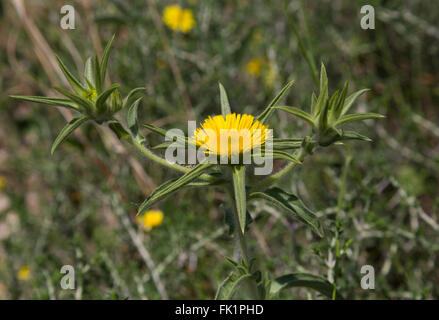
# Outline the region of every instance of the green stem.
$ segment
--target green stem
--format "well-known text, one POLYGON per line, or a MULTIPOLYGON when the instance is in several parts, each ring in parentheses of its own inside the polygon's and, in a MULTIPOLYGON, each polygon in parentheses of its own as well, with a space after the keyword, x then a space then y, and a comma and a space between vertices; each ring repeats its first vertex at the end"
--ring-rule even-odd
MULTIPOLYGON (((181 166, 181 165, 170 163, 165 159, 155 154, 135 138, 130 136, 127 140, 139 151, 145 156, 149 159, 161 165, 183 173, 189 172, 192 169, 181 166)), ((205 181, 211 182, 217 180, 216 178, 208 174, 202 174, 199 178, 205 181)))

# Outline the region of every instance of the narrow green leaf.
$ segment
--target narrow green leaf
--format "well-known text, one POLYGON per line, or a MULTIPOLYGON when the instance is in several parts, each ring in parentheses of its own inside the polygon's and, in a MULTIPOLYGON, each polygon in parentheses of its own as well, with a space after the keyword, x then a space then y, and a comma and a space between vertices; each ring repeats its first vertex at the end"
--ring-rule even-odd
POLYGON ((312 228, 321 238, 324 234, 323 229, 318 219, 312 211, 308 209, 298 197, 292 194, 290 194, 277 187, 274 187, 263 192, 255 192, 250 194, 249 199, 262 198, 270 201, 274 204, 280 208, 293 215, 293 216, 312 228))
POLYGON ((321 65, 320 80, 320 90, 319 95, 323 94, 327 96, 328 96, 328 81, 326 69, 324 64, 322 61, 321 65))
MULTIPOLYGON (((143 126, 156 133, 164 137, 166 137, 167 130, 148 124, 143 124, 143 126)), ((189 143, 193 144, 193 142, 191 140, 184 136, 180 136, 180 135, 175 138, 177 139, 176 141, 182 144, 186 145, 189 143)))
POLYGON ((183 187, 193 181, 213 165, 209 163, 200 163, 193 168, 175 181, 169 181, 162 185, 152 192, 150 196, 141 204, 138 210, 138 214, 142 212, 159 201, 182 188, 183 187))
POLYGON ((342 131, 342 134, 340 139, 338 140, 361 140, 370 142, 373 140, 365 136, 360 134, 354 131, 342 131))
POLYGON ((133 136, 137 136, 138 132, 138 126, 137 122, 138 114, 138 106, 142 98, 139 98, 129 107, 127 117, 127 121, 128 127, 132 132, 135 135, 133 136))
POLYGON ((98 95, 99 94, 100 94, 102 90, 102 84, 103 84, 101 80, 101 68, 98 57, 95 53, 94 60, 94 73, 95 87, 98 95))
POLYGON ((180 143, 182 142, 180 141, 166 141, 164 142, 159 144, 151 147, 152 150, 155 150, 166 149, 172 145, 175 146, 174 144, 176 143, 179 144, 175 147, 179 148, 183 148, 187 147, 187 144, 180 143))
POLYGON ((292 138, 280 139, 276 138, 274 139, 273 140, 273 150, 280 150, 297 149, 301 147, 302 143, 302 139, 298 138, 292 138))
POLYGON ((120 85, 118 84, 113 84, 99 95, 96 100, 96 105, 98 110, 102 112, 106 111, 106 101, 108 98, 112 93, 114 91, 118 89, 120 85))
POLYGON ((334 110, 334 118, 337 119, 341 116, 341 114, 343 107, 345 103, 347 93, 348 89, 348 81, 346 81, 338 99, 337 103, 334 110))
MULTIPOLYGON (((333 286, 330 282, 323 278, 319 276, 314 275, 305 273, 294 273, 281 276, 273 280, 271 284, 270 291, 270 295, 275 295, 281 290, 293 287, 303 287, 313 289, 319 292, 327 297, 331 299, 332 298, 333 286)), ((336 297, 338 299, 343 299, 338 293, 336 297)))
POLYGON ((350 95, 346 98, 341 112, 341 116, 342 116, 347 113, 357 98, 363 94, 368 91, 370 91, 370 89, 362 89, 350 95))
MULTIPOLYGON (((328 85, 326 71, 324 64, 322 63, 321 69, 320 84, 320 89, 319 96, 315 105, 314 111, 312 114, 314 118, 316 118, 323 112, 325 112, 324 108, 328 107, 327 106, 328 100, 328 85)), ((327 113, 327 108, 326 111, 327 113)))
POLYGON ((239 222, 242 233, 245 233, 246 217, 246 201, 245 178, 245 165, 237 165, 232 167, 232 173, 234 190, 234 194, 236 206, 237 214, 238 214, 239 222))
POLYGON ((351 114, 342 116, 340 119, 335 122, 334 126, 336 126, 341 125, 341 124, 355 121, 359 121, 368 119, 379 118, 384 118, 384 116, 380 114, 374 113, 365 113, 363 114, 351 114))
POLYGON ((215 298, 215 300, 227 300, 232 299, 234 294, 239 286, 244 280, 252 276, 249 274, 240 275, 235 272, 231 272, 228 276, 220 285, 217 291, 215 298))
POLYGON ((94 88, 94 79, 93 70, 92 59, 90 56, 86 61, 85 65, 84 76, 89 86, 89 90, 90 89, 94 88))
POLYGON ((226 115, 231 113, 231 109, 226 91, 225 90, 225 89, 221 83, 219 83, 220 95, 221 108, 221 112, 224 118, 226 117, 226 115))
POLYGON ((257 116, 257 120, 262 123, 265 123, 269 118, 273 112, 273 108, 282 98, 293 84, 295 80, 292 80, 286 85, 270 103, 266 108, 261 114, 257 116))
POLYGON ((88 100, 78 95, 74 94, 67 90, 63 88, 58 87, 54 87, 55 91, 56 90, 77 104, 83 107, 85 109, 83 110, 90 111, 94 109, 94 108, 93 104, 88 100))
POLYGON ((73 75, 67 68, 60 58, 57 56, 56 55, 56 59, 58 63, 58 64, 66 78, 74 90, 77 94, 83 94, 87 92, 87 91, 81 84, 73 75))
POLYGON ((115 33, 108 42, 104 50, 102 58, 100 65, 100 76, 101 84, 105 83, 105 79, 107 66, 109 56, 109 52, 112 44, 115 37, 115 33))
POLYGON ((130 91, 127 96, 123 99, 122 106, 122 108, 124 108, 132 104, 133 101, 135 97, 135 94, 139 92, 143 91, 146 89, 143 87, 138 87, 140 88, 136 88, 130 91))
POLYGON ((258 157, 271 158, 274 160, 285 160, 293 162, 297 164, 302 164, 302 162, 298 159, 292 155, 286 152, 273 149, 272 151, 267 152, 263 150, 259 151, 261 152, 256 152, 252 153, 252 157, 258 157))
POLYGON ((318 99, 317 98, 315 93, 313 91, 311 98, 311 115, 316 115, 316 108, 318 99))
POLYGON ((25 101, 43 104, 54 106, 64 107, 77 111, 81 110, 80 109, 77 104, 67 99, 55 98, 44 97, 38 96, 20 96, 12 95, 11 98, 17 99, 25 101))
POLYGON ((86 116, 79 116, 77 117, 72 119, 61 131, 55 140, 52 146, 51 150, 51 154, 53 154, 56 149, 73 131, 77 128, 84 123, 90 119, 86 116))
POLYGON ((300 118, 304 120, 313 126, 315 126, 315 123, 313 118, 312 115, 311 115, 304 111, 296 107, 284 106, 277 106, 273 108, 276 109, 284 111, 300 118))
MULTIPOLYGON (((233 235, 236 229, 236 220, 234 216, 232 208, 228 207, 224 209, 225 213, 225 222, 228 227, 229 227, 228 231, 229 235, 233 235)), ((247 209, 245 223, 245 228, 246 232, 248 230, 248 226, 254 221, 250 214, 248 210, 247 209)))

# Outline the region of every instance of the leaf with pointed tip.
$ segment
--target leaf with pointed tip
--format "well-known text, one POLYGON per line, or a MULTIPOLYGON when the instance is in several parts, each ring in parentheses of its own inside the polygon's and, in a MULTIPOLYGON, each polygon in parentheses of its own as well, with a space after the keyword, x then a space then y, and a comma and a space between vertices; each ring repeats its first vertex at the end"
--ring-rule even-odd
POLYGON ((70 101, 70 100, 66 99, 56 98, 52 98, 37 96, 20 96, 12 95, 11 98, 17 99, 25 101, 37 103, 54 106, 65 107, 76 111, 80 111, 81 110, 76 103, 70 101))
POLYGON ((371 142, 373 140, 365 136, 360 134, 354 131, 342 131, 342 134, 339 140, 341 141, 346 140, 359 140, 371 142))
POLYGON ((284 106, 277 106, 273 108, 276 109, 284 111, 300 118, 304 120, 313 126, 315 126, 314 120, 312 116, 306 112, 296 107, 284 106))
POLYGON ((384 116, 380 114, 374 113, 365 113, 363 114, 353 114, 345 115, 343 116, 334 123, 334 126, 337 126, 342 124, 345 123, 356 121, 360 121, 368 119, 379 118, 384 118, 384 116))
POLYGON ((108 98, 112 93, 114 91, 121 85, 117 84, 113 84, 99 95, 96 100, 96 104, 98 111, 103 112, 107 111, 106 110, 106 101, 108 98))
POLYGON ((316 113, 315 109, 316 111, 317 100, 318 100, 315 93, 313 91, 311 98, 311 115, 315 115, 316 113))
POLYGON ((72 119, 61 131, 55 140, 52 146, 51 150, 51 154, 53 154, 56 149, 73 131, 77 128, 84 123, 89 120, 89 117, 85 116, 79 116, 77 117, 72 119))
POLYGON ((219 83, 220 95, 221 108, 221 112, 224 118, 226 117, 226 115, 231 113, 231 109, 226 91, 225 90, 225 89, 221 83, 219 83))
POLYGON ((151 149, 155 150, 166 149, 171 146, 179 148, 183 148, 187 147, 187 143, 185 144, 181 143, 181 141, 166 141, 164 142, 159 144, 151 147, 151 149), (175 144, 176 143, 179 145, 175 146, 175 144))
POLYGON ((102 90, 101 72, 101 68, 97 54, 95 54, 94 59, 94 75, 95 87, 98 95, 99 94, 100 94, 102 90))
POLYGON ((276 150, 280 150, 297 149, 301 147, 302 143, 302 139, 300 138, 286 138, 282 139, 278 138, 274 138, 276 139, 273 139, 273 149, 276 150))
POLYGON ((56 58, 58 64, 62 71, 64 75, 74 90, 77 94, 83 94, 87 92, 87 91, 81 84, 73 75, 67 68, 60 58, 57 55, 56 58))
POLYGON ((90 89, 94 88, 94 79, 93 70, 92 59, 90 56, 86 61, 85 65, 84 76, 90 89))
POLYGON ((321 113, 323 113, 327 114, 328 100, 328 86, 327 79, 326 70, 323 63, 322 64, 321 70, 320 85, 320 89, 319 96, 315 105, 314 111, 312 114, 314 118, 317 118, 319 115, 321 120, 319 122, 320 124, 323 119, 323 123, 325 121, 327 121, 321 117, 321 113))
POLYGON ((233 181, 234 193, 235 203, 239 221, 240 227, 243 234, 245 233, 246 219, 246 200, 245 177, 245 165, 237 165, 232 167, 232 177, 233 181))
POLYGON ((139 98, 129 107, 127 117, 127 121, 128 127, 136 138, 137 134, 138 136, 138 126, 137 122, 138 114, 138 106, 142 98, 139 98))
POLYGON ((321 65, 320 80, 320 90, 319 94, 321 95, 322 93, 327 96, 328 96, 328 81, 326 69, 324 64, 322 61, 321 65))
MULTIPOLYGON (((228 207, 226 208, 225 209, 225 222, 228 227, 228 231, 229 235, 233 235, 236 229, 236 221, 232 208, 228 207)), ((245 228, 246 232, 248 230, 248 226, 254 221, 250 214, 248 210, 247 209, 245 221, 245 228)))
POLYGON ((295 80, 292 80, 286 85, 270 103, 263 112, 255 118, 259 121, 259 122, 264 123, 267 121, 273 112, 273 108, 282 98, 293 84, 295 80))
POLYGON ((88 100, 78 95, 74 94, 67 90, 63 88, 58 87, 54 87, 55 91, 56 90, 74 102, 81 106, 87 111, 89 112, 93 110, 94 109, 94 105, 88 100))
POLYGON ((347 113, 357 98, 363 94, 368 91, 370 91, 370 89, 362 89, 350 95, 346 98, 341 112, 341 116, 342 116, 347 113))
POLYGON ((319 220, 312 211, 308 209, 298 197, 292 194, 290 194, 277 187, 273 187, 263 192, 254 192, 250 194, 249 199, 261 198, 270 201, 282 209, 291 214, 296 218, 310 227, 321 237, 323 238, 324 232, 319 220))
POLYGON ((286 152, 277 150, 268 151, 260 150, 259 152, 257 151, 253 152, 251 156, 254 157, 262 157, 266 159, 281 160, 285 160, 290 161, 297 164, 302 164, 302 162, 298 159, 292 155, 286 152))
MULTIPOLYGON (((166 138, 167 130, 161 128, 148 124, 143 124, 143 126, 156 133, 166 138)), ((183 136, 180 135, 175 137, 177 142, 186 145, 189 143, 194 144, 193 141, 184 136, 183 136)))
POLYGON ((127 96, 123 99, 122 106, 122 108, 128 107, 127 106, 132 104, 134 98, 136 93, 146 90, 145 89, 144 87, 138 87, 140 88, 136 88, 130 91, 127 96))
POLYGON ((235 271, 230 273, 226 279, 222 282, 218 288, 217 292, 215 296, 215 300, 228 300, 233 298, 233 296, 241 283, 245 280, 251 277, 251 274, 245 274, 241 275, 235 271))
MULTIPOLYGON (((275 295, 281 290, 293 287, 303 287, 313 289, 319 292, 327 297, 331 299, 334 287, 330 282, 323 278, 319 276, 314 275, 305 273, 293 273, 278 277, 271 282, 270 293, 271 295, 275 295)), ((342 299, 341 295, 336 294, 336 299, 342 299)))
POLYGON ((336 104, 334 111, 334 119, 338 119, 341 115, 342 110, 345 103, 348 87, 348 81, 346 81, 341 92, 336 104))
POLYGON ((109 52, 112 44, 115 37, 115 34, 113 34, 113 35, 109 41, 108 42, 104 50, 102 58, 100 65, 100 78, 101 84, 105 83, 105 79, 107 66, 109 56, 109 52))
POLYGON ((196 179, 204 172, 208 170, 212 165, 212 164, 204 162, 197 165, 178 179, 174 181, 169 181, 162 185, 152 192, 148 198, 142 203, 138 210, 138 214, 142 212, 159 201, 182 188, 196 179))

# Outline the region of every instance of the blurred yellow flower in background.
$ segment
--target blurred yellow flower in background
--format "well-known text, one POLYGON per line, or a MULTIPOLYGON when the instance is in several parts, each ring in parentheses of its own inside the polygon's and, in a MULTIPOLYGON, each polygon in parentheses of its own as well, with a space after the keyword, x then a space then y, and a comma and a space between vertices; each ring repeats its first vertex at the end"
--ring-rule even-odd
POLYGON ((258 77, 261 73, 263 62, 264 64, 264 59, 262 58, 253 58, 247 63, 246 68, 247 73, 251 75, 251 76, 258 77))
POLYGON ((166 7, 163 12, 163 20, 166 25, 171 29, 175 31, 180 31, 184 33, 188 33, 195 25, 195 20, 191 9, 183 9, 178 5, 172 5, 166 7))
POLYGON ((0 177, 0 191, 4 188, 7 182, 7 179, 5 177, 1 176, 0 177))
POLYGON ((136 220, 137 223, 146 230, 148 231, 152 229, 154 227, 156 227, 162 224, 164 215, 162 211, 160 210, 149 210, 142 215, 137 217, 136 220))
POLYGON ((25 265, 26 266, 21 267, 19 271, 17 273, 17 279, 21 281, 25 281, 29 280, 31 276, 31 272, 29 266, 25 265))

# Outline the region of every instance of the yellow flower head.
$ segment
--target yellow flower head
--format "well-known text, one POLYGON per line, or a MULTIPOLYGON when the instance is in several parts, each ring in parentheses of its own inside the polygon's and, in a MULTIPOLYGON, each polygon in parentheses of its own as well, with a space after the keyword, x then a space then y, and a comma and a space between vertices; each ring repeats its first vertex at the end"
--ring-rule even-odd
POLYGON ((263 58, 254 58, 250 60, 246 66, 246 72, 252 76, 257 77, 260 75, 262 68, 264 60, 263 58))
POLYGON ((2 176, 0 176, 0 191, 4 188, 7 182, 6 178, 2 176))
POLYGON ((31 275, 30 269, 29 266, 26 265, 21 268, 20 269, 17 273, 17 279, 21 281, 26 281, 30 279, 31 275))
POLYGON ((166 25, 170 28, 175 31, 180 31, 184 33, 188 33, 195 25, 195 20, 192 11, 189 9, 183 9, 178 5, 167 6, 164 10, 163 15, 163 20, 166 25))
POLYGON ((270 135, 267 131, 268 126, 262 124, 251 115, 243 114, 228 114, 225 118, 221 115, 207 118, 201 126, 202 127, 195 130, 193 139, 198 146, 205 149, 207 154, 214 154, 220 156, 230 156, 233 154, 243 154, 254 149, 262 146, 270 135))
POLYGON ((150 230, 154 227, 161 225, 163 221, 163 212, 160 210, 149 210, 141 216, 137 216, 137 223, 141 226, 146 230, 150 230))

